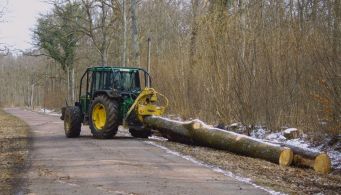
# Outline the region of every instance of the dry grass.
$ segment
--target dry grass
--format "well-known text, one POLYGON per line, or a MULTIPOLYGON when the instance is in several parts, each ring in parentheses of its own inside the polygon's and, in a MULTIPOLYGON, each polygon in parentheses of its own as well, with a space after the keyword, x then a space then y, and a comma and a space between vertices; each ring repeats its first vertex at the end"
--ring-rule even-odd
POLYGON ((20 182, 20 173, 24 166, 28 156, 28 126, 23 122, 17 118, 4 112, 3 110, 0 110, 0 194, 14 194, 16 189, 14 188, 18 186, 18 182, 20 182))

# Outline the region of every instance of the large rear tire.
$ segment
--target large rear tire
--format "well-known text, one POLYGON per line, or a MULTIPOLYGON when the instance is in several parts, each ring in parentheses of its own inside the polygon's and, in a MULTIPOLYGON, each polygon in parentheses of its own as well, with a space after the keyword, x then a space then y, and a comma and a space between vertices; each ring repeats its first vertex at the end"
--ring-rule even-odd
POLYGON ((151 136, 152 135, 152 131, 149 129, 137 130, 130 128, 132 129, 129 129, 130 134, 134 137, 139 138, 147 138, 151 136))
POLYGON ((118 117, 119 112, 118 109, 118 102, 115 100, 108 98, 107 96, 101 95, 102 96, 97 96, 92 103, 90 109, 89 124, 91 131, 94 137, 100 139, 108 139, 113 138, 113 136, 117 133, 119 124, 118 117))
POLYGON ((65 111, 64 122, 64 128, 66 137, 71 138, 79 137, 81 131, 81 127, 82 117, 81 111, 78 107, 74 106, 70 107, 66 107, 65 111))

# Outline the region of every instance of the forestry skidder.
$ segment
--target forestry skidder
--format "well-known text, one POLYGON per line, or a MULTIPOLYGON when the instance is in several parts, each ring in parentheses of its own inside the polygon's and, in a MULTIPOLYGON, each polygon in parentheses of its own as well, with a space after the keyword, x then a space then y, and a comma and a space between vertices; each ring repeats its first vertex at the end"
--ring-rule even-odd
POLYGON ((151 135, 151 130, 143 124, 144 117, 152 115, 159 116, 163 114, 168 104, 167 98, 150 87, 151 79, 148 72, 143 69, 139 68, 107 67, 94 67, 88 68, 82 77, 80 82, 79 101, 75 102, 75 106, 62 107, 62 114, 61 118, 64 122, 65 135, 70 138, 79 136, 81 131, 81 124, 90 126, 91 131, 94 137, 104 139, 112 138, 117 133, 119 125, 123 125, 129 128, 129 131, 133 137, 146 138, 151 135), (166 106, 158 106, 158 97, 162 97, 166 106))

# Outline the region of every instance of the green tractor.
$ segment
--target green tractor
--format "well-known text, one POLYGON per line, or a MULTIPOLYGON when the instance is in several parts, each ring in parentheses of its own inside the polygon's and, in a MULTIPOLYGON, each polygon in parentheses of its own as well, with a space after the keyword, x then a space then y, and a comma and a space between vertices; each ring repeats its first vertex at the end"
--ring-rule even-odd
POLYGON ((79 101, 75 102, 74 106, 67 106, 62 108, 62 114, 61 119, 64 120, 64 128, 66 137, 70 138, 79 137, 82 125, 89 125, 91 132, 95 138, 106 139, 112 138, 117 133, 119 125, 123 125, 128 128, 133 137, 146 138, 150 136, 152 132, 143 122, 143 118, 147 116, 154 115, 159 116, 163 114, 168 102, 167 98, 157 92, 152 88, 150 88, 151 80, 149 73, 143 69, 139 68, 113 67, 105 66, 107 67, 92 67, 87 69, 83 75, 80 82, 79 97, 79 101), (155 104, 158 100, 158 96, 162 96, 165 100, 166 106, 159 106, 155 104))

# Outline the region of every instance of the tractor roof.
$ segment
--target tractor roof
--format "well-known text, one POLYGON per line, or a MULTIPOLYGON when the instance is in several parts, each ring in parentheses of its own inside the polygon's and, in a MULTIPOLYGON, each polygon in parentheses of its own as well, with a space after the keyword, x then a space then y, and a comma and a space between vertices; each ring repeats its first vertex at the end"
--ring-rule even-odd
POLYGON ((118 70, 129 71, 140 70, 146 72, 146 70, 142 68, 134 67, 124 67, 108 66, 93 66, 95 67, 90 67, 89 66, 88 71, 107 71, 118 70))

